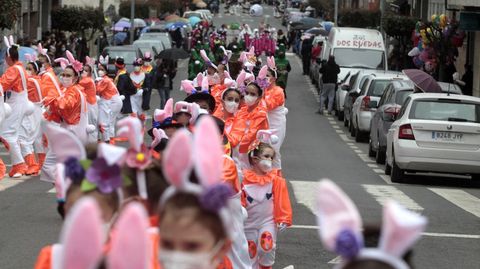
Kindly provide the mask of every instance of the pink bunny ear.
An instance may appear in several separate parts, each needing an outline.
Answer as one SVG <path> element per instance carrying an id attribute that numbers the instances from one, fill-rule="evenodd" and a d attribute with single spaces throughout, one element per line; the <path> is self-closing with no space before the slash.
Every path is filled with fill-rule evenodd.
<path id="1" fill-rule="evenodd" d="M 143 206 L 135 201 L 127 205 L 120 217 L 116 225 L 116 233 L 111 240 L 112 246 L 107 259 L 108 268 L 123 269 L 129 269 L 136 268 L 143 269 L 148 267 L 150 259 L 149 255 L 151 248 L 149 239 L 148 228 L 149 226 L 147 214 Z"/>
<path id="2" fill-rule="evenodd" d="M 268 57 L 267 58 L 267 64 L 270 69 L 275 70 L 276 70 L 276 66 L 274 57 L 272 56 Z"/>
<path id="3" fill-rule="evenodd" d="M 238 87 L 240 87 L 240 86 L 244 85 L 244 81 L 246 76 L 246 72 L 243 70 L 242 70 L 237 77 L 236 82 Z"/>
<path id="4" fill-rule="evenodd" d="M 151 147 L 154 148 L 160 143 L 162 139 L 168 139 L 168 137 L 165 132 L 164 130 L 155 128 L 152 130 L 154 138 L 151 144 Z"/>
<path id="5" fill-rule="evenodd" d="M 232 78 L 229 72 L 225 70 L 224 73 L 224 77 L 227 78 L 232 79 Z"/>
<path id="6" fill-rule="evenodd" d="M 254 55 L 255 53 L 255 47 L 253 46 L 252 45 L 248 53 L 251 55 Z"/>
<path id="7" fill-rule="evenodd" d="M 241 52 L 240 56 L 239 57 L 239 62 L 240 62 L 244 63 L 247 59 L 247 53 L 245 52 Z"/>
<path id="8" fill-rule="evenodd" d="M 228 88 L 234 87 L 236 86 L 236 82 L 230 78 L 225 78 L 224 81 L 224 85 Z"/>
<path id="9" fill-rule="evenodd" d="M 70 63 L 71 64 L 75 62 L 75 59 L 72 53 L 68 50 L 66 50 L 66 54 L 67 58 Z"/>
<path id="10" fill-rule="evenodd" d="M 93 58 L 88 57 L 90 56 L 86 56 L 86 65 L 93 66 L 95 65 L 95 59 Z"/>
<path id="11" fill-rule="evenodd" d="M 48 123 L 42 126 L 49 141 L 55 141 L 54 143 L 50 143 L 51 149 L 56 155 L 57 162 L 63 163 L 70 157 L 74 157 L 79 160 L 86 159 L 86 154 L 85 149 L 82 143 L 73 133 L 68 130 L 58 126 Z"/>
<path id="12" fill-rule="evenodd" d="M 182 80 L 181 83 L 181 90 L 185 91 L 186 93 L 190 95 L 191 94 L 196 91 L 195 90 L 195 89 L 192 82 L 188 80 Z"/>
<path id="13" fill-rule="evenodd" d="M 250 73 L 246 73 L 245 78 L 245 82 L 250 82 L 254 80 L 255 79 L 254 75 Z"/>
<path id="14" fill-rule="evenodd" d="M 266 65 L 264 65 L 260 70 L 257 77 L 258 79 L 262 79 L 266 78 L 267 73 L 268 69 L 268 66 Z"/>
<path id="15" fill-rule="evenodd" d="M 106 163 L 110 166 L 115 165 L 113 164 L 122 165 L 125 160 L 127 149 L 125 148 L 112 145 L 105 143 L 99 143 L 98 146 L 97 152 L 97 156 L 105 159 Z"/>
<path id="16" fill-rule="evenodd" d="M 154 120 L 158 122 L 162 122 L 168 117 L 165 112 L 164 110 L 156 109 L 155 108 L 153 119 L 154 117 Z"/>
<path id="17" fill-rule="evenodd" d="M 201 84 L 201 88 L 202 92 L 208 92 L 209 90 L 209 83 L 208 79 L 203 79 Z"/>
<path id="18" fill-rule="evenodd" d="M 191 146 L 191 138 L 189 133 L 185 128 L 176 132 L 174 136 L 170 140 L 166 148 L 162 157 L 162 162 L 164 169 L 165 176 L 169 182 L 173 185 L 178 188 L 184 187 L 187 181 L 191 171 L 193 164 Z"/>
<path id="19" fill-rule="evenodd" d="M 68 66 L 69 62 L 66 58 L 58 58 L 54 60 L 55 62 L 60 63 L 62 69 L 64 69 Z"/>
<path id="20" fill-rule="evenodd" d="M 201 86 L 202 82 L 204 78 L 203 73 L 201 73 L 201 72 L 197 74 L 196 79 L 195 78 L 196 84 L 197 86 Z"/>
<path id="21" fill-rule="evenodd" d="M 65 169 L 65 165 L 62 163 L 58 163 L 56 164 L 55 177 L 55 187 L 57 200 L 64 201 L 66 197 L 66 191 L 67 187 L 66 186 Z"/>
<path id="22" fill-rule="evenodd" d="M 61 242 L 63 246 L 63 256 L 61 268 L 77 269 L 96 268 L 101 259 L 103 246 L 102 240 L 103 236 L 101 214 L 100 210 L 94 199 L 90 197 L 85 197 L 76 202 L 72 209 L 68 214 L 61 233 Z"/>
<path id="23" fill-rule="evenodd" d="M 136 151 L 140 151 L 143 142 L 142 125 L 141 121 L 135 117 L 128 116 L 128 117 L 122 119 L 117 122 L 117 126 L 120 128 L 117 133 L 120 137 L 124 137 L 128 138 L 131 147 Z"/>
<path id="24" fill-rule="evenodd" d="M 361 231 L 362 223 L 360 215 L 357 208 L 347 195 L 335 184 L 330 179 L 325 179 L 320 181 L 317 191 L 316 198 L 317 223 L 320 227 L 319 232 L 320 236 L 325 247 L 329 250 L 333 252 L 335 251 L 337 235 L 344 230 L 349 230 L 360 238 L 362 236 Z"/>
<path id="25" fill-rule="evenodd" d="M 194 165 L 196 173 L 201 184 L 205 187 L 207 187 L 220 182 L 223 168 L 223 151 L 220 136 L 217 125 L 211 117 L 202 117 L 195 130 L 194 141 L 194 156 L 196 156 Z"/>
<path id="26" fill-rule="evenodd" d="M 200 50 L 200 55 L 205 62 L 207 63 L 211 63 L 211 61 L 206 54 L 205 50 L 201 49 L 203 50 Z"/>
<path id="27" fill-rule="evenodd" d="M 388 201 L 383 210 L 383 219 L 381 236 L 379 244 L 379 248 L 393 256 L 398 257 L 402 257 L 415 242 L 420 238 L 421 234 L 425 229 L 427 224 L 427 219 L 419 214 L 409 211 L 394 201 Z"/>
<path id="28" fill-rule="evenodd" d="M 167 100 L 164 106 L 164 109 L 165 113 L 169 116 L 167 117 L 172 117 L 173 115 L 173 98 L 171 98 Z"/>
<path id="29" fill-rule="evenodd" d="M 191 115 L 191 119 L 190 117 L 189 123 L 192 125 L 194 125 L 196 121 L 200 114 L 200 106 L 196 103 L 189 103 L 189 112 Z"/>
<path id="30" fill-rule="evenodd" d="M 183 101 L 178 101 L 175 105 L 174 109 L 174 113 L 183 112 L 190 113 L 191 115 L 191 103 L 190 103 Z"/>

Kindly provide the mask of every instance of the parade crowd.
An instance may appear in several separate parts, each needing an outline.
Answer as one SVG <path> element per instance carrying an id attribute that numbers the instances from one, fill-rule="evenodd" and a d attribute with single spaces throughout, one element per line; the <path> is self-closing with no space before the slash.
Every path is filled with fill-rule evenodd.
<path id="1" fill-rule="evenodd" d="M 39 175 L 41 180 L 55 184 L 58 212 L 65 221 L 58 244 L 46 246 L 40 252 L 34 268 L 273 268 L 278 235 L 292 225 L 292 209 L 286 181 L 282 173 L 281 150 L 285 137 L 288 110 L 285 106 L 288 73 L 291 68 L 285 54 L 286 48 L 282 31 L 263 26 L 251 31 L 247 24 L 227 45 L 226 25 L 211 33 L 200 24 L 194 31 L 187 79 L 182 80 L 180 88 L 187 95 L 184 100 L 173 100 L 169 95 L 176 72 L 176 62 L 158 58 L 156 67 L 152 67 L 153 56 L 147 53 L 133 62 L 134 70 L 127 73 L 124 58 L 114 59 L 117 71 L 113 79 L 108 76 L 108 56 L 104 55 L 97 60 L 86 57 L 83 64 L 66 49 L 64 57 L 53 59 L 39 43 L 36 55 L 28 55 L 25 63 L 19 61 L 18 47 L 12 38 L 7 39 L 6 71 L 0 78 L 1 99 L 0 112 L 2 142 L 9 151 L 12 167 L 8 175 L 13 178 L 29 175 Z M 386 230 L 402 233 L 403 238 L 394 233 L 385 233 L 380 249 L 368 249 L 363 246 L 361 221 L 352 202 L 331 181 L 324 181 L 318 194 L 320 234 L 327 249 L 345 258 L 345 268 L 355 268 L 355 262 L 371 259 L 378 261 L 377 268 L 407 268 L 401 257 L 418 238 L 426 223 L 425 219 L 407 211 L 396 204 L 386 206 Z M 152 116 L 152 126 L 146 125 L 152 89 L 159 90 L 161 103 Z M 62 70 L 58 77 L 53 70 L 52 65 L 59 65 Z M 7 172 L 2 160 L 0 171 L 2 177 Z"/>

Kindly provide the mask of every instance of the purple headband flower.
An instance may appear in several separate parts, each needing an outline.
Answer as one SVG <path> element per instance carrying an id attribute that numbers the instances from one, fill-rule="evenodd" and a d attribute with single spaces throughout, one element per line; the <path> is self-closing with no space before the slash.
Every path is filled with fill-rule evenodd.
<path id="1" fill-rule="evenodd" d="M 354 234 L 351 230 L 345 229 L 338 234 L 336 241 L 335 252 L 341 256 L 350 260 L 351 259 L 357 256 L 360 251 L 364 246 L 363 241 Z"/>
<path id="2" fill-rule="evenodd" d="M 258 86 L 263 90 L 265 90 L 270 84 L 267 78 L 257 78 L 255 81 Z"/>
<path id="3" fill-rule="evenodd" d="M 121 170 L 119 166 L 115 164 L 109 166 L 104 158 L 98 158 L 93 161 L 91 166 L 86 173 L 87 181 L 96 185 L 98 189 L 101 193 L 110 193 L 114 191 L 122 185 L 122 181 Z"/>
<path id="4" fill-rule="evenodd" d="M 64 163 L 65 167 L 65 176 L 71 180 L 76 183 L 80 183 L 85 177 L 85 171 L 81 164 L 80 163 L 77 158 L 73 157 L 69 157 Z"/>
<path id="5" fill-rule="evenodd" d="M 217 213 L 221 209 L 226 206 L 229 199 L 234 193 L 230 185 L 225 184 L 221 182 L 220 184 L 216 184 L 209 187 L 204 191 L 200 197 L 200 202 L 203 208 L 209 211 Z"/>

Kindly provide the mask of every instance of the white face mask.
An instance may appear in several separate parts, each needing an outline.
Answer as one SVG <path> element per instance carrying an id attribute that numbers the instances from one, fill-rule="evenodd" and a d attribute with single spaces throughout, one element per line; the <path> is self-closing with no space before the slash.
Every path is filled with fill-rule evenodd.
<path id="1" fill-rule="evenodd" d="M 250 106 L 254 105 L 258 98 L 259 97 L 254 96 L 256 97 L 253 96 L 247 95 L 244 97 L 245 104 L 248 106 Z"/>
<path id="2" fill-rule="evenodd" d="M 141 68 L 140 66 L 135 66 L 134 69 L 135 72 L 139 72 Z"/>
<path id="3" fill-rule="evenodd" d="M 224 107 L 228 112 L 233 114 L 237 112 L 238 110 L 239 104 L 233 101 L 225 101 L 225 105 Z"/>
<path id="4" fill-rule="evenodd" d="M 44 66 L 43 65 L 40 69 L 41 74 L 42 73 L 46 71 L 44 70 L 46 70 Z"/>
<path id="5" fill-rule="evenodd" d="M 214 269 L 219 264 L 216 261 L 212 262 L 213 258 L 221 247 L 223 243 L 220 241 L 212 250 L 211 252 L 193 253 L 179 251 L 159 250 L 159 258 L 163 269 Z"/>
<path id="6" fill-rule="evenodd" d="M 258 162 L 258 166 L 260 170 L 266 173 L 270 172 L 272 169 L 272 162 L 271 160 L 263 159 Z"/>
<path id="7" fill-rule="evenodd" d="M 66 78 L 68 77 L 63 77 L 62 75 L 61 79 L 61 83 L 64 87 L 68 87 L 72 85 L 73 83 L 73 79 L 72 77 Z"/>
<path id="8" fill-rule="evenodd" d="M 99 76 L 101 77 L 105 76 L 105 71 L 103 70 L 99 70 L 98 73 Z"/>

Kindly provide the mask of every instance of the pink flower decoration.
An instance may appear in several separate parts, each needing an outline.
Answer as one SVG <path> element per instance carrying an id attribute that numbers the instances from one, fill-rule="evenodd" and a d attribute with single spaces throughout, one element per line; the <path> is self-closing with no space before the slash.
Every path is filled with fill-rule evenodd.
<path id="1" fill-rule="evenodd" d="M 136 151 L 132 148 L 130 148 L 127 152 L 126 163 L 128 167 L 144 170 L 151 162 L 151 151 L 145 146 L 147 145 L 142 144 L 140 151 Z"/>

